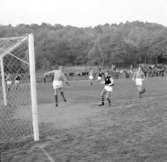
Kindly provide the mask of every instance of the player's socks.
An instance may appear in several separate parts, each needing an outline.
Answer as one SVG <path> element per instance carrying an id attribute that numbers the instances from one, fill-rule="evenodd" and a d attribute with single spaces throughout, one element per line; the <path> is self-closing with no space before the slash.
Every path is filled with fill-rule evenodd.
<path id="1" fill-rule="evenodd" d="M 111 106 L 111 102 L 110 98 L 107 98 L 108 104 L 110 106 Z"/>
<path id="2" fill-rule="evenodd" d="M 100 106 L 104 106 L 104 97 L 102 95 L 101 100 L 101 104 L 98 105 Z"/>
<path id="3" fill-rule="evenodd" d="M 142 93 L 142 94 L 146 92 L 146 89 L 144 87 L 141 93 Z"/>
<path id="4" fill-rule="evenodd" d="M 63 92 L 60 92 L 62 97 L 65 103 L 66 102 L 68 101 L 66 99 Z"/>
<path id="5" fill-rule="evenodd" d="M 140 90 L 139 94 L 139 98 L 142 98 L 142 92 Z"/>
<path id="6" fill-rule="evenodd" d="M 139 98 L 142 98 L 142 93 L 143 95 L 146 91 L 145 87 L 144 89 L 143 87 L 142 91 L 139 92 Z"/>
<path id="7" fill-rule="evenodd" d="M 58 106 L 58 95 L 55 95 L 55 104 L 57 108 Z"/>

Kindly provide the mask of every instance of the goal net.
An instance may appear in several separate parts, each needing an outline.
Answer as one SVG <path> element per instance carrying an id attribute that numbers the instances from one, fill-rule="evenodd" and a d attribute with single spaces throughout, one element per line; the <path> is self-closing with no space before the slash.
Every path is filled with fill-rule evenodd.
<path id="1" fill-rule="evenodd" d="M 20 37 L 0 38 L 0 68 L 1 76 L 0 74 L 1 82 L 1 86 L 0 90 L 1 92 L 0 105 L 1 103 L 0 112 L 0 143 L 12 142 L 17 140 L 21 140 L 29 137 L 33 137 L 35 141 L 39 141 L 38 119 L 37 102 L 36 89 L 35 68 L 34 45 L 34 39 L 32 34 L 31 34 Z M 27 110 L 25 115 L 24 111 L 26 106 Z"/>

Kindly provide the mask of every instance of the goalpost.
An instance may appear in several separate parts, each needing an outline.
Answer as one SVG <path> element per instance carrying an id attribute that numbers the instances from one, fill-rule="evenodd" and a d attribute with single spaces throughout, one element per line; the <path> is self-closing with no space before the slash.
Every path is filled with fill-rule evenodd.
<path id="1" fill-rule="evenodd" d="M 35 61 L 34 42 L 34 38 L 33 34 L 29 34 L 21 37 L 0 38 L 0 59 L 1 81 L 2 86 L 1 90 L 2 95 L 1 106 L 0 111 L 2 111 L 0 118 L 0 131 L 3 130 L 5 135 L 6 133 L 6 138 L 14 140 L 16 138 L 11 136 L 11 133 L 18 137 L 18 136 L 23 137 L 33 134 L 34 141 L 39 141 L 39 136 L 38 113 L 37 97 L 36 84 L 36 80 Z M 29 105 L 31 108 L 32 124 L 32 133 L 28 128 L 29 123 L 28 123 L 23 119 L 19 119 L 19 117 L 14 117 L 22 111 L 22 106 Z M 0 142 L 3 141 L 3 135 L 0 135 Z M 5 127 L 5 132 L 4 130 Z"/>

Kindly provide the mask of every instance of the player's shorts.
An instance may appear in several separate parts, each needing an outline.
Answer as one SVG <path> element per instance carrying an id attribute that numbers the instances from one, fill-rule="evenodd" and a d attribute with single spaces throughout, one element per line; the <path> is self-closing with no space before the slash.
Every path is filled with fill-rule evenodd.
<path id="1" fill-rule="evenodd" d="M 7 83 L 7 85 L 11 85 L 12 83 L 12 81 L 8 80 Z"/>
<path id="2" fill-rule="evenodd" d="M 97 80 L 101 80 L 103 78 L 99 76 L 98 76 Z"/>
<path id="3" fill-rule="evenodd" d="M 142 86 L 143 84 L 143 79 L 139 78 L 136 78 L 136 85 L 138 86 Z"/>
<path id="4" fill-rule="evenodd" d="M 113 91 L 113 87 L 108 85 L 105 85 L 104 89 L 108 92 L 112 92 Z"/>
<path id="5" fill-rule="evenodd" d="M 53 89 L 58 89 L 63 87 L 63 82 L 61 81 L 54 80 L 53 83 Z"/>
<path id="6" fill-rule="evenodd" d="M 15 80 L 15 84 L 19 84 L 21 82 L 19 80 Z"/>
<path id="7" fill-rule="evenodd" d="M 93 76 L 91 74 L 89 77 L 90 80 L 93 80 Z"/>

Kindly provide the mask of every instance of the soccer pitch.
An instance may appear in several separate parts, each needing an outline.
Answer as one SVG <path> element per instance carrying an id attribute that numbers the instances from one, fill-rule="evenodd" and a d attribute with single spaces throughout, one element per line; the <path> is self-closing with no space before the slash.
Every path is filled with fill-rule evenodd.
<path id="1" fill-rule="evenodd" d="M 115 80 L 115 85 L 112 97 L 112 106 L 108 107 L 107 102 L 104 107 L 99 107 L 97 106 L 100 101 L 100 92 L 103 87 L 104 86 L 95 81 L 93 86 L 90 86 L 89 81 L 71 81 L 71 86 L 69 87 L 65 86 L 64 89 L 68 102 L 64 104 L 60 96 L 59 98 L 60 102 L 59 107 L 55 108 L 54 103 L 52 87 L 51 83 L 40 83 L 37 85 L 40 131 L 41 140 L 37 144 L 31 141 L 20 144 L 16 147 L 9 145 L 8 149 L 2 151 L 2 160 L 10 162 L 20 162 L 24 161 L 29 162 L 46 162 L 52 161 L 65 162 L 136 162 L 162 162 L 167 161 L 167 118 L 166 120 L 167 112 L 167 79 L 165 78 L 148 78 L 145 82 L 145 86 L 147 91 L 144 95 L 142 99 L 139 99 L 134 82 L 132 80 L 126 79 Z M 25 104 L 25 105 L 14 113 L 15 118 L 27 121 L 31 121 L 31 115 L 29 106 Z"/>

